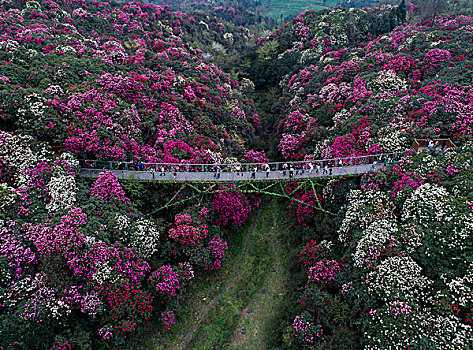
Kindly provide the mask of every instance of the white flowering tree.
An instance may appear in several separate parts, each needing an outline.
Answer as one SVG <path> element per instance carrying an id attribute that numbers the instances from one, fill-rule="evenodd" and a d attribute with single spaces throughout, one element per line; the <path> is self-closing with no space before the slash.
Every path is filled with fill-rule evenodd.
<path id="1" fill-rule="evenodd" d="M 351 191 L 348 196 L 348 206 L 339 230 L 339 239 L 347 248 L 353 262 L 351 269 L 352 281 L 343 285 L 342 294 L 356 309 L 361 301 L 365 308 L 362 340 L 366 349 L 394 349 L 413 348 L 464 349 L 473 337 L 473 330 L 470 316 L 473 305 L 473 286 L 472 269 L 473 243 L 472 239 L 473 223 L 471 173 L 468 166 L 468 158 L 463 155 L 470 150 L 460 150 L 438 156 L 421 153 L 407 157 L 394 166 L 391 173 L 387 172 L 387 187 L 385 191 Z"/>

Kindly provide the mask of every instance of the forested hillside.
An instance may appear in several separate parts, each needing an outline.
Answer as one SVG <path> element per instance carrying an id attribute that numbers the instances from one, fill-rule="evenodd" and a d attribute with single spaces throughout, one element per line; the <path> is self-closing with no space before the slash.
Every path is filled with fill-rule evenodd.
<path id="1" fill-rule="evenodd" d="M 309 28 L 315 22 L 306 20 L 313 14 L 306 14 L 288 25 L 287 33 L 295 33 L 306 24 L 306 38 L 287 50 L 285 55 L 299 49 L 298 67 L 280 79 L 281 96 L 274 110 L 281 116 L 276 128 L 280 138 L 278 149 L 286 159 L 322 159 L 376 154 L 408 149 L 414 139 L 450 138 L 459 148 L 433 147 L 417 154 L 413 151 L 401 161 L 378 173 L 367 174 L 359 179 L 335 179 L 328 181 L 321 192 L 308 188 L 294 193 L 294 198 L 307 202 L 320 200 L 333 216 L 316 213 L 297 203 L 291 205 L 301 227 L 300 236 L 290 238 L 303 246 L 299 261 L 307 277 L 298 301 L 298 307 L 292 327 L 297 341 L 295 347 L 331 349 L 352 348 L 377 349 L 466 349 L 472 346 L 473 247 L 471 243 L 473 218 L 472 127 L 472 58 L 470 33 L 473 18 L 464 16 L 444 16 L 418 23 L 403 25 L 386 34 L 352 47 L 338 28 L 343 21 L 321 23 L 327 30 L 325 39 Z M 343 42 L 333 48 L 318 45 L 321 39 L 328 43 Z M 313 48 L 308 45 L 308 39 L 314 40 Z"/>
<path id="2" fill-rule="evenodd" d="M 267 346 L 271 349 L 469 349 L 473 346 L 473 169 L 472 16 L 443 14 L 423 15 L 421 6 L 401 4 L 377 8 L 307 11 L 273 29 L 275 24 L 243 8 L 220 7 L 182 13 L 165 6 L 138 2 L 104 2 L 81 0 L 12 1 L 0 1 L 0 349 L 103 349 L 174 348 L 181 337 L 195 349 Z M 231 184 L 141 182 L 131 179 L 119 181 L 113 171 L 103 171 L 96 180 L 79 176 L 79 168 L 89 160 L 110 161 L 141 163 L 172 163 L 181 167 L 191 163 L 228 164 L 282 160 L 287 162 L 365 156 L 384 164 L 380 170 L 354 176 L 318 178 L 310 181 L 291 179 L 279 183 L 283 199 L 272 199 L 252 181 L 250 192 Z M 415 139 L 440 139 L 451 139 L 448 147 L 428 140 L 418 153 L 410 147 Z M 211 299 L 215 309 L 205 309 L 203 290 L 223 296 Z M 399 161 L 378 155 L 388 152 L 405 152 Z M 228 276 L 223 292 L 211 287 Z M 260 204 L 264 202 L 263 221 L 256 225 Z M 191 301 L 208 311 L 191 313 Z M 197 314 L 203 318 L 187 322 L 182 315 Z M 196 329 L 178 329 L 196 322 Z M 246 221 L 255 214 L 252 229 Z M 242 268 L 230 275 L 230 266 Z M 180 205 L 166 206 L 177 199 Z"/>
<path id="3" fill-rule="evenodd" d="M 446 137 L 462 144 L 471 137 L 473 122 L 471 111 L 473 91 L 469 88 L 472 80 L 471 42 L 470 31 L 471 21 L 469 17 L 445 18 L 437 20 L 434 24 L 428 22 L 399 27 L 387 35 L 383 35 L 356 48 L 335 50 L 325 55 L 322 62 L 313 61 L 302 69 L 282 81 L 283 97 L 281 104 L 289 107 L 279 128 L 282 137 L 279 147 L 285 157 L 296 159 L 315 152 L 316 156 L 333 157 L 401 150 L 414 138 L 425 138 Z M 304 55 L 309 56 L 314 49 L 305 51 Z"/>
<path id="4" fill-rule="evenodd" d="M 251 19 L 255 14 L 264 16 L 266 20 L 284 20 L 293 18 L 302 12 L 309 10 L 318 10 L 332 8 L 339 6 L 356 8 L 376 6 L 389 3 L 393 4 L 397 1 L 389 0 L 385 1 L 375 0 L 291 0 L 287 1 L 279 0 L 150 0 L 149 2 L 161 5 L 167 5 L 176 11 L 188 13 L 194 11 L 210 12 L 216 9 L 220 10 L 225 8 L 238 12 L 246 12 Z"/>
<path id="5" fill-rule="evenodd" d="M 117 160 L 136 157 L 149 161 L 168 158 L 209 161 L 212 151 L 223 150 L 230 155 L 242 155 L 251 142 L 253 132 L 259 121 L 251 104 L 238 87 L 238 83 L 205 59 L 238 45 L 249 39 L 245 30 L 226 26 L 222 23 L 210 22 L 176 14 L 163 7 L 138 3 L 120 4 L 97 3 L 71 4 L 66 12 L 55 3 L 28 2 L 22 10 L 13 8 L 2 14 L 2 70 L 1 111 L 6 131 L 21 131 L 38 139 L 65 146 L 71 153 Z M 36 118 L 28 118 L 32 113 Z"/>

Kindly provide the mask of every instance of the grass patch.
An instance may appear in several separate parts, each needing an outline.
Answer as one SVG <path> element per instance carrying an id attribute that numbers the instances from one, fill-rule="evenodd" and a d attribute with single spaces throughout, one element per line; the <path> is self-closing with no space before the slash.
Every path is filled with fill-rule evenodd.
<path id="1" fill-rule="evenodd" d="M 255 231 L 251 239 L 245 259 L 234 281 L 222 298 L 208 314 L 207 318 L 203 320 L 192 341 L 187 349 L 264 349 L 268 340 L 269 330 L 272 325 L 272 320 L 279 317 L 278 312 L 278 306 L 285 298 L 287 277 L 284 271 L 284 255 L 278 239 L 282 234 L 282 222 L 284 216 L 283 209 L 273 200 L 268 207 L 262 208 Z"/>
<path id="2" fill-rule="evenodd" d="M 157 350 L 164 349 L 178 349 L 179 345 L 183 342 L 186 332 L 190 329 L 201 311 L 212 299 L 218 295 L 226 282 L 231 275 L 241 256 L 245 241 L 247 229 L 249 231 L 252 220 L 248 220 L 242 232 L 228 239 L 228 250 L 224 261 L 220 270 L 214 273 L 202 275 L 195 278 L 192 285 L 189 287 L 181 301 L 182 308 L 179 311 L 177 322 L 170 330 L 158 334 L 153 341 L 153 347 L 149 347 Z"/>
<path id="3" fill-rule="evenodd" d="M 343 2 L 340 0 L 325 0 L 327 1 L 319 0 L 315 1 L 305 0 L 270 0 L 268 6 L 268 16 L 272 17 L 276 19 L 280 19 L 282 14 L 282 18 L 294 17 L 300 14 L 300 13 L 311 9 L 318 10 L 326 8 L 332 8 L 338 6 Z"/>

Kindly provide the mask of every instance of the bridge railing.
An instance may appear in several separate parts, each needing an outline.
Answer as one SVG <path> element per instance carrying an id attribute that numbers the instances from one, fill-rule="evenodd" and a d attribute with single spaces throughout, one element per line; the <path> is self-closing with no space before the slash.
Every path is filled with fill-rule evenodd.
<path id="1" fill-rule="evenodd" d="M 269 171 L 290 171 L 291 167 L 294 171 L 299 170 L 309 169 L 311 164 L 316 169 L 346 167 L 378 163 L 385 163 L 394 162 L 405 156 L 406 152 L 396 152 L 371 155 L 317 160 L 276 162 L 260 163 L 236 163 L 232 164 L 218 163 L 213 164 L 179 163 L 157 163 L 135 162 L 88 160 L 80 161 L 80 165 L 84 169 L 136 171 L 153 172 L 183 172 L 188 173 L 193 172 L 198 173 L 215 172 L 218 164 L 221 173 L 229 172 L 238 174 L 244 172 L 264 172 L 268 170 L 267 165 L 269 166 Z M 286 169 L 283 168 L 286 164 Z"/>

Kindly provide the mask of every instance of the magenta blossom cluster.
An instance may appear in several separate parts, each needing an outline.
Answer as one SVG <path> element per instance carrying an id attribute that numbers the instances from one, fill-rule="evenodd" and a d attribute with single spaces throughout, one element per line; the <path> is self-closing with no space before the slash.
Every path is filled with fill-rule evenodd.
<path id="1" fill-rule="evenodd" d="M 248 198 L 236 188 L 224 191 L 224 187 L 219 187 L 217 192 L 213 195 L 212 205 L 214 210 L 217 214 L 217 224 L 224 225 L 233 224 L 236 226 L 241 226 L 243 225 L 252 209 Z"/>
<path id="2" fill-rule="evenodd" d="M 165 329 L 169 330 L 176 322 L 175 319 L 175 315 L 173 311 L 167 311 L 161 313 L 162 321 L 162 323 Z"/>
<path id="3" fill-rule="evenodd" d="M 54 343 L 50 350 L 69 350 L 73 347 L 72 346 L 67 340 L 65 341 L 58 341 Z"/>
<path id="4" fill-rule="evenodd" d="M 163 265 L 157 270 L 152 273 L 149 279 L 153 285 L 156 290 L 164 295 L 164 296 L 173 297 L 175 296 L 181 287 L 181 284 L 179 280 L 179 275 L 177 271 L 173 267 L 169 265 Z"/>
<path id="5" fill-rule="evenodd" d="M 106 202 L 113 200 L 128 202 L 130 200 L 125 195 L 125 193 L 116 176 L 113 172 L 109 171 L 105 172 L 102 172 L 94 183 L 91 188 L 91 196 L 98 196 Z"/>
<path id="6" fill-rule="evenodd" d="M 309 271 L 308 284 L 312 281 L 318 283 L 322 283 L 326 284 L 334 280 L 336 273 L 342 270 L 340 264 L 335 260 L 322 260 L 317 262 L 311 267 L 309 267 Z"/>
<path id="7" fill-rule="evenodd" d="M 15 226 L 10 223 L 12 225 L 10 229 L 4 227 L 0 227 L 0 256 L 7 259 L 12 274 L 14 278 L 20 278 L 24 270 L 26 270 L 37 262 L 35 253 L 29 247 L 24 247 L 20 236 Z"/>
<path id="8" fill-rule="evenodd" d="M 266 156 L 264 151 L 260 151 L 250 150 L 247 152 L 246 152 L 244 156 L 245 160 L 246 160 L 253 163 L 264 163 L 269 162 L 269 160 Z"/>
<path id="9" fill-rule="evenodd" d="M 216 270 L 220 269 L 222 261 L 225 255 L 225 252 L 228 248 L 227 242 L 223 241 L 220 237 L 215 237 L 210 240 L 210 241 L 207 246 L 207 247 L 210 252 L 212 260 L 205 268 L 206 269 L 212 270 Z"/>
<path id="10" fill-rule="evenodd" d="M 207 225 L 198 225 L 194 223 L 191 214 L 177 214 L 175 217 L 176 228 L 169 229 L 169 237 L 179 242 L 180 244 L 188 246 L 199 246 L 202 241 L 207 237 L 208 231 Z"/>
<path id="11" fill-rule="evenodd" d="M 402 316 L 406 316 L 413 312 L 413 310 L 411 306 L 406 302 L 400 301 L 393 301 L 389 306 L 389 311 L 392 315 L 393 314 L 394 319 L 401 315 Z"/>
<path id="12" fill-rule="evenodd" d="M 314 344 L 320 341 L 324 340 L 322 325 L 318 324 L 315 324 L 313 319 L 309 313 L 305 312 L 300 315 L 297 315 L 294 320 L 292 326 L 294 330 L 294 335 L 299 341 L 305 345 L 309 346 Z"/>

